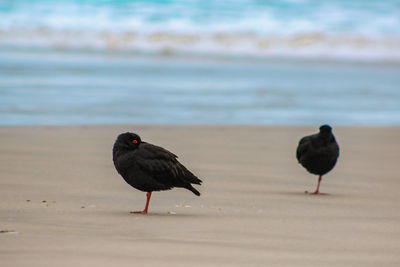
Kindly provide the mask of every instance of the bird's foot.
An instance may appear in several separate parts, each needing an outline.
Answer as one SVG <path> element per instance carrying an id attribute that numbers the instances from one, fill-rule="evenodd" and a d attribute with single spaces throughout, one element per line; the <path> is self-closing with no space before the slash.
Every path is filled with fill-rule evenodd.
<path id="1" fill-rule="evenodd" d="M 144 211 L 132 211 L 129 213 L 134 214 L 147 214 L 147 210 L 142 210 Z"/>

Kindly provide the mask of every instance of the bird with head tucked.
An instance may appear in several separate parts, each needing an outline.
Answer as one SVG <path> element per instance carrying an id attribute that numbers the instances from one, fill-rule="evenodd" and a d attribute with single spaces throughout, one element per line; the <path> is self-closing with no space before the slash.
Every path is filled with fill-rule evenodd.
<path id="1" fill-rule="evenodd" d="M 320 194 L 319 189 L 323 174 L 324 175 L 334 168 L 338 158 L 339 154 L 339 147 L 332 132 L 332 128 L 328 125 L 322 125 L 319 129 L 319 133 L 303 137 L 299 142 L 296 153 L 297 160 L 307 171 L 313 174 L 319 175 L 318 180 L 318 184 L 316 190 L 311 194 Z"/>
<path id="2" fill-rule="evenodd" d="M 191 185 L 196 184 L 200 185 L 203 182 L 198 178 L 177 160 L 177 156 L 169 151 L 161 147 L 142 141 L 140 137 L 134 133 L 127 132 L 119 135 L 113 146 L 113 159 L 114 165 L 117 171 L 130 186 L 142 191 L 147 192 L 147 199 L 145 207 L 143 211 L 132 212 L 135 213 L 147 213 L 150 199 L 153 191 L 169 190 L 175 187 L 181 187 L 191 191 L 198 196 L 201 194 Z"/>

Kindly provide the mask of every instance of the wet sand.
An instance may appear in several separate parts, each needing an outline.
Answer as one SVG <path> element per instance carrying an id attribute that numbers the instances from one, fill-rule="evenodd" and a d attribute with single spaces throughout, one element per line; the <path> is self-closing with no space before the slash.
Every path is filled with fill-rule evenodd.
<path id="1" fill-rule="evenodd" d="M 0 234 L 0 266 L 233 266 L 400 266 L 400 128 L 333 128 L 342 152 L 336 168 L 323 178 L 320 190 L 327 195 L 315 196 L 303 193 L 315 189 L 317 177 L 309 174 L 296 162 L 295 151 L 299 138 L 316 130 L 308 127 L 246 127 L 104 126 L 100 127 L 0 127 L 0 231 L 15 231 Z M 117 134 L 127 130 L 139 133 L 143 140 L 160 145 L 176 153 L 184 164 L 201 178 L 205 184 L 197 187 L 202 194 L 199 198 L 183 188 L 153 194 L 148 215 L 129 214 L 130 210 L 144 209 L 145 194 L 128 186 L 113 168 L 111 150 Z"/>

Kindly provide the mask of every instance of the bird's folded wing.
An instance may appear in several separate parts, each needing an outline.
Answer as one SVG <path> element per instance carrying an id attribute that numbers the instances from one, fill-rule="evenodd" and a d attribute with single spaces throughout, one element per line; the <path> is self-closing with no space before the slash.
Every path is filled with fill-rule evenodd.
<path id="1" fill-rule="evenodd" d="M 162 159 L 167 160 L 176 161 L 177 156 L 171 152 L 161 147 L 144 142 L 142 142 L 139 150 L 137 150 L 139 156 L 143 158 L 150 159 Z"/>
<path id="2" fill-rule="evenodd" d="M 181 164 L 176 160 L 177 156 L 165 149 L 154 145 L 143 142 L 140 147 L 135 154 L 137 159 L 137 163 L 142 170 L 150 174 L 153 178 L 159 182 L 164 183 L 169 183 L 178 184 L 182 182 L 190 182 L 190 176 L 196 177 Z"/>

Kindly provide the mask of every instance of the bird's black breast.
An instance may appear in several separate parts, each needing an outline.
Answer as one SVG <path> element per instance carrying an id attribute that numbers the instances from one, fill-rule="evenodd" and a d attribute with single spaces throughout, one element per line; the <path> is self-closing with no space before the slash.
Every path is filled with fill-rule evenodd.
<path id="1" fill-rule="evenodd" d="M 311 173 L 319 175 L 323 175 L 330 171 L 335 165 L 339 154 L 339 148 L 333 136 L 329 138 L 322 138 L 317 134 L 315 135 L 307 136 L 301 139 L 296 152 L 296 156 L 300 164 L 304 167 Z"/>

